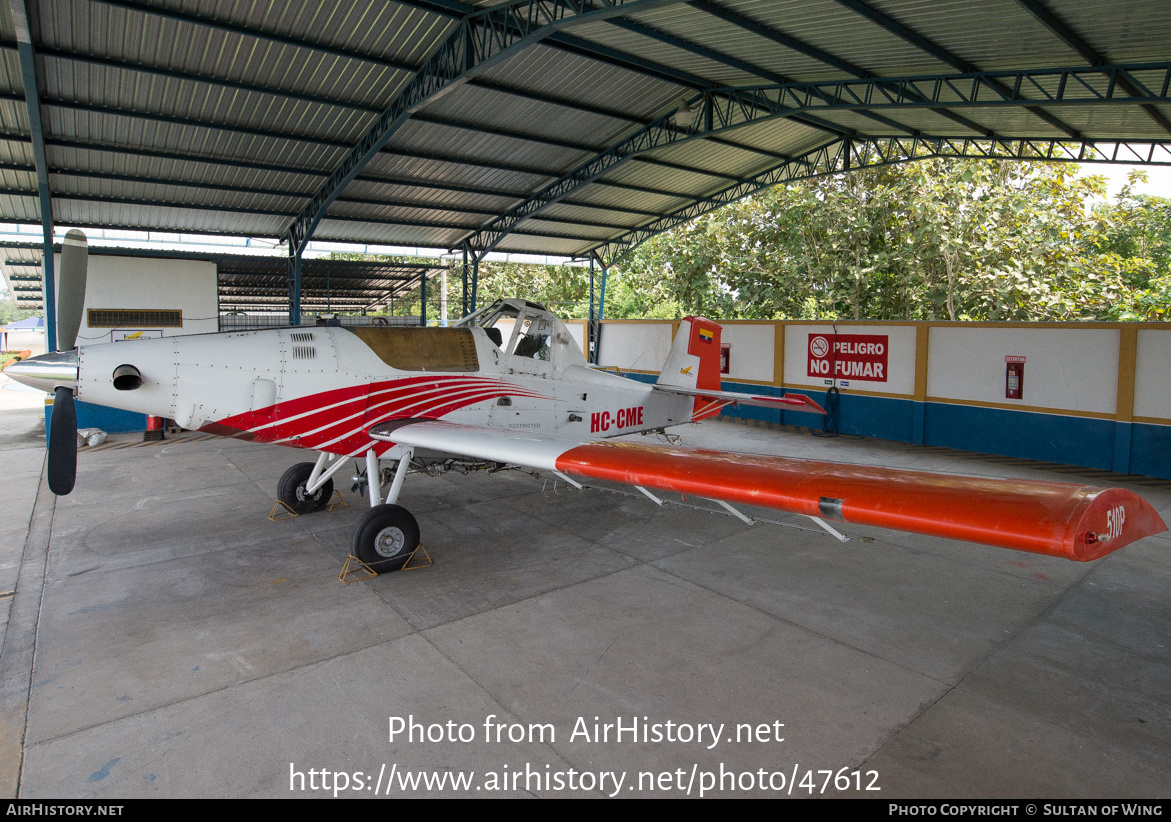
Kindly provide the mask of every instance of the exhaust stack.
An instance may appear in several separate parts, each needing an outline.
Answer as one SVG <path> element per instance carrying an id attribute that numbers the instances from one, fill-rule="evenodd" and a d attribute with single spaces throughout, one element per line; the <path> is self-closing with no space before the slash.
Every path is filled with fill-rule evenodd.
<path id="1" fill-rule="evenodd" d="M 124 364 L 115 368 L 112 376 L 113 386 L 116 390 L 123 391 L 128 391 L 137 389 L 141 386 L 143 382 L 141 374 L 135 366 L 128 364 Z"/>

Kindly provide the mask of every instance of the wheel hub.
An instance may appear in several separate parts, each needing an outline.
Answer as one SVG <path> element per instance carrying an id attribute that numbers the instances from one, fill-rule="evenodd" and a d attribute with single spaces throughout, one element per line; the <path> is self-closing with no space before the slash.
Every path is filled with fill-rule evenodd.
<path id="1" fill-rule="evenodd" d="M 374 542 L 374 549 L 378 555 L 387 558 L 395 557 L 403 550 L 406 540 L 404 533 L 400 528 L 392 526 L 382 529 L 377 535 Z"/>

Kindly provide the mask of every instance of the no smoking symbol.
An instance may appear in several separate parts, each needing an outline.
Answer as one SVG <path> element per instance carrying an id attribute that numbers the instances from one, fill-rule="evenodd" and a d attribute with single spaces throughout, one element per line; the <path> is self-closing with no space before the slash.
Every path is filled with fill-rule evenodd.
<path id="1" fill-rule="evenodd" d="M 809 346 L 811 354 L 816 358 L 823 358 L 829 353 L 829 342 L 825 337 L 821 336 L 811 338 Z"/>

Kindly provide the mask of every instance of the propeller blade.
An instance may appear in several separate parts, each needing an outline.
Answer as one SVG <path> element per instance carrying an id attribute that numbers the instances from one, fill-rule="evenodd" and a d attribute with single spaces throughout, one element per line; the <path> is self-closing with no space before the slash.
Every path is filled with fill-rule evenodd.
<path id="1" fill-rule="evenodd" d="M 67 232 L 62 248 L 60 272 L 58 277 L 57 320 L 57 350 L 67 351 L 74 348 L 80 327 L 84 306 L 86 287 L 88 256 L 88 242 L 84 233 L 75 229 Z"/>
<path id="2" fill-rule="evenodd" d="M 76 473 L 77 437 L 76 409 L 72 390 L 64 385 L 55 389 L 48 445 L 48 484 L 51 491 L 58 496 L 68 495 L 74 487 Z"/>

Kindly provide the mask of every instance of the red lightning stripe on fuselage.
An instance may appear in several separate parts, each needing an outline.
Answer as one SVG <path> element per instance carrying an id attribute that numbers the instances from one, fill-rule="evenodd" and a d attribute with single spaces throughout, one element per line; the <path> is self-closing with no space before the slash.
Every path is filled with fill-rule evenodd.
<path id="1" fill-rule="evenodd" d="M 264 442 L 325 451 L 349 456 L 372 447 L 380 454 L 392 446 L 388 443 L 374 443 L 365 432 L 376 423 L 398 418 L 436 419 L 477 403 L 506 396 L 554 400 L 547 396 L 505 381 L 473 377 L 437 376 L 411 377 L 337 389 L 283 401 L 273 406 L 232 416 L 204 426 L 201 430 Z"/>

